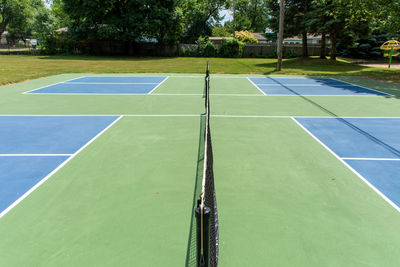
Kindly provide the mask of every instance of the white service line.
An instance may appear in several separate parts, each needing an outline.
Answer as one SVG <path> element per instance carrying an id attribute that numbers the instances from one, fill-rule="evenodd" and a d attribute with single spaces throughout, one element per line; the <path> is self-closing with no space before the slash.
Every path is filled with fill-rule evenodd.
<path id="1" fill-rule="evenodd" d="M 340 157 L 332 150 L 326 145 L 307 129 L 293 117 L 292 116 L 292 120 L 305 131 L 320 144 L 347 167 L 363 181 L 373 190 L 379 195 L 388 203 L 394 208 L 398 211 L 400 212 L 400 207 L 399 207 L 394 203 L 373 185 L 359 173 L 348 164 L 345 160 Z"/>
<path id="2" fill-rule="evenodd" d="M 16 206 L 23 200 L 39 187 L 41 185 L 50 178 L 59 170 L 64 166 L 77 155 L 84 149 L 88 146 L 100 136 L 117 122 L 124 116 L 120 116 L 116 119 L 104 129 L 100 132 L 83 146 L 73 154 L 56 168 L 40 181 L 31 188 L 13 203 L 3 211 L 0 214 L 0 219 Z"/>

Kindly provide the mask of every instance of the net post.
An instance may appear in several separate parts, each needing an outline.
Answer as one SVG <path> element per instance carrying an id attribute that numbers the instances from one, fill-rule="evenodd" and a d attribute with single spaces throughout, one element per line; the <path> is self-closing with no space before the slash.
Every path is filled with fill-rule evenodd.
<path id="1" fill-rule="evenodd" d="M 209 267 L 209 244 L 210 224 L 210 217 L 211 211 L 209 207 L 205 206 L 203 208 L 203 213 L 201 210 L 200 202 L 195 211 L 196 217 L 196 225 L 197 245 L 196 243 L 197 249 L 197 267 Z M 203 244 L 201 243 L 203 239 Z"/>

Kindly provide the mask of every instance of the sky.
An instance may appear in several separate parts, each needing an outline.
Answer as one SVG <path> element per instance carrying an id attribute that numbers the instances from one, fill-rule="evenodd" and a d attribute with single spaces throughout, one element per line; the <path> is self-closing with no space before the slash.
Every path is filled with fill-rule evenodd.
<path id="1" fill-rule="evenodd" d="M 229 10 L 222 10 L 221 12 L 220 10 L 220 15 L 223 16 L 225 15 L 224 19 L 221 22 L 221 24 L 225 24 L 224 23 L 232 20 L 233 18 L 232 12 Z"/>

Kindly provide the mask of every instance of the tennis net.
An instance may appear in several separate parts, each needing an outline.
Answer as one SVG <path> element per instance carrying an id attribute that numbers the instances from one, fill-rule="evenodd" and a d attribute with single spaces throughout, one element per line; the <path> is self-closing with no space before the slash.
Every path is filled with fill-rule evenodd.
<path id="1" fill-rule="evenodd" d="M 216 198 L 213 169 L 213 157 L 210 126 L 210 106 L 209 95 L 210 85 L 209 64 L 207 61 L 207 67 L 205 81 L 205 120 L 204 143 L 204 161 L 202 181 L 201 192 L 196 210 L 197 234 L 197 265 L 201 267 L 216 267 L 218 264 L 218 246 L 219 242 L 218 237 L 218 219 Z"/>

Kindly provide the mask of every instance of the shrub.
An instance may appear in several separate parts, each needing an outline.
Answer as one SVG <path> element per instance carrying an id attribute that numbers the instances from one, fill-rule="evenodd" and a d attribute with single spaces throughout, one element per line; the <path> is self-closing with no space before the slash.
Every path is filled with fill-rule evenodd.
<path id="1" fill-rule="evenodd" d="M 296 51 L 292 50 L 289 50 L 288 53 L 287 58 L 295 58 L 299 57 L 299 55 Z"/>
<path id="2" fill-rule="evenodd" d="M 75 41 L 64 37 L 60 37 L 55 35 L 51 35 L 47 36 L 44 42 L 40 47 L 41 51 L 46 54 L 70 54 L 75 53 L 78 46 L 78 43 Z"/>
<path id="3" fill-rule="evenodd" d="M 214 28 L 213 26 L 212 32 L 212 36 L 217 37 L 232 37 L 233 34 L 230 32 L 229 32 L 227 28 L 222 26 L 215 26 Z"/>
<path id="4" fill-rule="evenodd" d="M 274 51 L 270 53 L 265 57 L 270 58 L 277 58 L 277 53 L 278 52 Z"/>
<path id="5" fill-rule="evenodd" d="M 258 43 L 258 40 L 248 31 L 235 31 L 235 39 L 236 39 L 244 43 Z"/>
<path id="6" fill-rule="evenodd" d="M 203 37 L 199 37 L 196 43 L 198 46 L 197 50 L 197 54 L 194 56 L 199 56 L 212 57 L 216 55 L 217 54 L 217 50 L 213 43 L 208 40 L 208 38 Z"/>
<path id="7" fill-rule="evenodd" d="M 219 51 L 219 55 L 223 57 L 242 57 L 243 55 L 243 51 L 244 43 L 237 40 L 236 39 L 230 40 L 223 39 Z"/>

